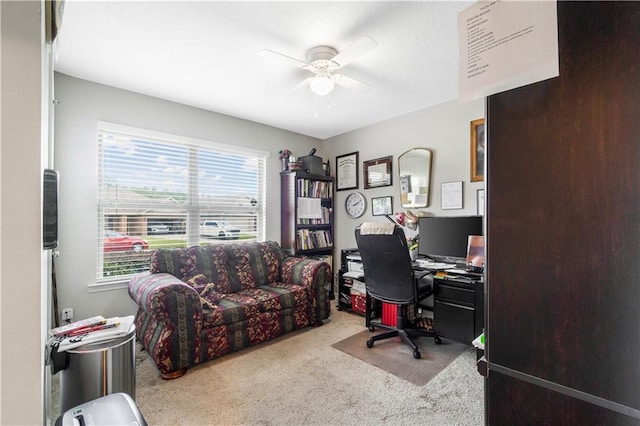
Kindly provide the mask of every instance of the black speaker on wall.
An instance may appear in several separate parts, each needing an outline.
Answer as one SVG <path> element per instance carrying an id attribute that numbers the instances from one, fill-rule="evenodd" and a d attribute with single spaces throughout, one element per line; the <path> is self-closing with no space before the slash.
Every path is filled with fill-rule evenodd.
<path id="1" fill-rule="evenodd" d="M 59 173 L 51 169 L 45 169 L 43 177 L 43 249 L 52 249 L 57 247 L 58 239 L 58 185 Z"/>

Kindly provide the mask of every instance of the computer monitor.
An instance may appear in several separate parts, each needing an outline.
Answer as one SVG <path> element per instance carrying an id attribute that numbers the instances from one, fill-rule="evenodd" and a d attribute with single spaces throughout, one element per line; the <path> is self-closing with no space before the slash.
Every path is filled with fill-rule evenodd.
<path id="1" fill-rule="evenodd" d="M 467 255 L 468 241 L 469 235 L 483 235 L 483 216 L 455 216 L 453 217 L 420 217 L 419 222 L 419 240 L 418 251 L 419 255 L 430 258 L 438 262 L 455 263 L 465 263 Z"/>

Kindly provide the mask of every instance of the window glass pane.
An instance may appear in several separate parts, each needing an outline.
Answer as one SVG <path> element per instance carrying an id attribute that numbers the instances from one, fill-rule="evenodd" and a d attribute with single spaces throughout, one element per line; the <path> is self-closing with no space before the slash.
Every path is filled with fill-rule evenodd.
<path id="1" fill-rule="evenodd" d="M 114 281 L 148 269 L 148 261 L 151 251 L 158 248 L 184 247 L 200 244 L 218 244 L 238 240 L 258 240 L 264 238 L 264 167 L 266 158 L 217 144 L 211 149 L 203 144 L 162 138 L 141 136 L 134 131 L 109 131 L 99 128 L 99 165 L 98 218 L 100 232 L 98 236 L 98 279 L 102 281 Z"/>

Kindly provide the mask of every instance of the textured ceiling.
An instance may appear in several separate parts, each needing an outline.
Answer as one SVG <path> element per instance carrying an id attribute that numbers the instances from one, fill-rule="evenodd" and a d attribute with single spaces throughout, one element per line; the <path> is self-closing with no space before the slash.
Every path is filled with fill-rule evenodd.
<path id="1" fill-rule="evenodd" d="M 259 2 L 169 1 L 151 2 L 66 0 L 60 32 L 54 50 L 56 71 L 80 78 L 233 116 L 323 139 L 457 98 L 458 55 L 456 14 L 473 3 L 459 1 L 387 2 Z M 346 65 L 339 72 L 370 84 L 371 88 L 347 88 L 339 86 L 326 97 L 314 96 L 307 86 L 299 86 L 311 73 L 286 63 L 259 54 L 264 48 L 306 61 L 307 50 L 317 45 L 327 45 L 341 51 L 365 35 L 377 41 L 377 47 Z"/>

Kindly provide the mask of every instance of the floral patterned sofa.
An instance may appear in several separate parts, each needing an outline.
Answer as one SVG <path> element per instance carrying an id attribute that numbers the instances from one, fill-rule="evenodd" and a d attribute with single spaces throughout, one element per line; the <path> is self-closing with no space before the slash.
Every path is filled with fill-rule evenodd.
<path id="1" fill-rule="evenodd" d="M 330 311 L 328 289 L 331 284 L 331 268 L 327 263 L 312 259 L 288 256 L 275 241 L 212 245 L 187 248 L 155 250 L 150 257 L 150 270 L 133 276 L 128 287 L 129 295 L 139 305 L 136 317 L 136 336 L 155 363 L 162 378 L 169 379 L 182 376 L 188 368 L 239 349 L 272 339 L 285 333 L 308 326 L 322 325 L 322 321 L 328 318 Z"/>

